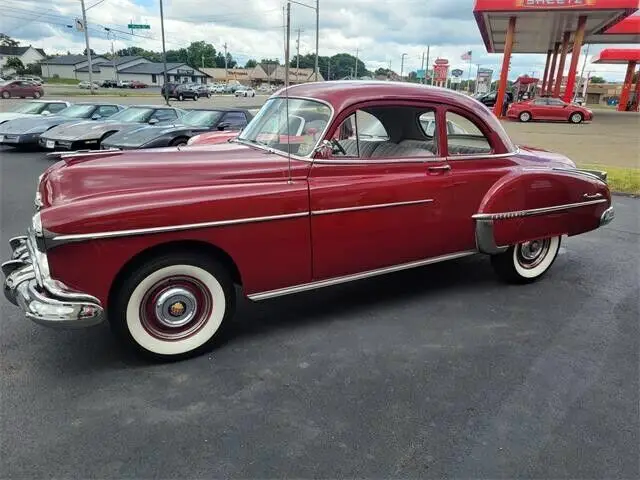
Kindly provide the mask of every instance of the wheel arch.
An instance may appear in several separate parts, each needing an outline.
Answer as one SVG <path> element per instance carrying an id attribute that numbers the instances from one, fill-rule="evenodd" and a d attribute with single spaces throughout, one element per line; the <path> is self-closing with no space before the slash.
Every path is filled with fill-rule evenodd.
<path id="1" fill-rule="evenodd" d="M 219 261 L 228 272 L 232 280 L 235 284 L 242 285 L 242 279 L 239 268 L 236 263 L 228 253 L 221 248 L 213 244 L 199 240 L 177 240 L 162 243 L 152 246 L 138 253 L 127 261 L 119 270 L 111 283 L 108 294 L 108 305 L 112 305 L 119 286 L 122 285 L 122 280 L 142 265 L 151 259 L 158 256 L 171 253 L 180 252 L 198 253 L 210 256 Z"/>

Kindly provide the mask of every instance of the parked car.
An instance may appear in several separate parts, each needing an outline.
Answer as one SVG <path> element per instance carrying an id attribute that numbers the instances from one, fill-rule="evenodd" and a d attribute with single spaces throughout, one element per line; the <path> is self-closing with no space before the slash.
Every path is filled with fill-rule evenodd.
<path id="1" fill-rule="evenodd" d="M 497 95 L 497 91 L 493 91 L 477 96 L 476 99 L 488 107 L 494 107 L 496 102 Z M 513 102 L 514 98 L 512 92 L 508 91 L 505 92 L 504 103 L 505 105 Z"/>
<path id="2" fill-rule="evenodd" d="M 118 88 L 130 88 L 131 81 L 129 80 L 119 80 L 118 83 Z"/>
<path id="3" fill-rule="evenodd" d="M 579 105 L 565 102 L 559 98 L 547 97 L 539 97 L 532 100 L 511 104 L 506 113 L 508 118 L 520 120 L 522 122 L 527 122 L 533 120 L 542 120 L 563 121 L 578 124 L 584 121 L 592 121 L 594 112 Z"/>
<path id="4" fill-rule="evenodd" d="M 235 90 L 234 95 L 237 97 L 243 96 L 244 97 L 255 97 L 256 93 L 252 88 L 248 87 L 240 87 Z"/>
<path id="5" fill-rule="evenodd" d="M 82 81 L 78 83 L 78 88 L 85 89 L 91 89 L 91 83 L 87 81 Z M 93 90 L 101 88 L 97 82 L 93 82 Z"/>
<path id="6" fill-rule="evenodd" d="M 39 144 L 43 147 L 51 150 L 58 149 L 65 150 L 98 149 L 103 141 L 110 136 L 118 132 L 136 128 L 142 124 L 155 125 L 168 125 L 178 120 L 185 112 L 173 107 L 136 105 L 127 108 L 99 122 L 91 121 L 82 121 L 63 125 L 49 130 L 41 135 Z"/>
<path id="7" fill-rule="evenodd" d="M 577 169 L 571 160 L 559 154 L 514 145 L 496 117 L 478 102 L 459 92 L 406 83 L 357 81 L 294 85 L 270 98 L 247 127 L 232 142 L 200 148 L 62 154 L 63 159 L 45 171 L 38 182 L 35 199 L 38 209 L 25 236 L 11 239 L 12 259 L 3 264 L 6 297 L 40 325 L 79 327 L 99 324 L 107 314 L 113 330 L 123 342 L 154 358 L 171 360 L 200 353 L 211 346 L 221 328 L 233 318 L 237 283 L 248 298 L 255 301 L 291 294 L 481 253 L 489 256 L 496 273 L 506 281 L 524 284 L 540 279 L 551 267 L 559 251 L 562 236 L 582 234 L 612 222 L 614 213 L 605 173 Z M 420 116 L 434 113 L 437 120 L 464 118 L 467 135 L 451 134 L 439 126 L 437 139 L 428 135 L 420 125 Z M 357 136 L 358 124 L 381 124 L 389 138 L 383 142 L 370 142 Z M 305 142 L 292 144 L 282 141 L 282 124 L 299 123 L 303 118 Z M 310 123 L 326 125 L 322 130 L 311 132 Z"/>
<path id="8" fill-rule="evenodd" d="M 245 127 L 252 118 L 251 113 L 243 109 L 223 108 L 209 109 L 188 110 L 178 121 L 171 125 L 144 125 L 134 129 L 120 132 L 112 135 L 101 143 L 101 149 L 132 149 L 153 148 L 173 146 L 185 146 L 190 138 L 202 132 L 215 131 L 237 131 Z"/>
<path id="9" fill-rule="evenodd" d="M 182 101 L 186 99 L 191 99 L 195 101 L 199 98 L 198 92 L 187 85 L 183 84 L 168 83 L 167 86 L 163 85 L 161 89 L 161 95 L 165 96 L 168 89 L 168 98 L 173 98 Z"/>
<path id="10" fill-rule="evenodd" d="M 104 88 L 117 88 L 118 86 L 118 82 L 115 80 L 104 80 L 101 85 Z"/>
<path id="11" fill-rule="evenodd" d="M 16 98 L 24 98 L 31 97 L 37 99 L 44 95 L 44 91 L 43 87 L 35 84 L 35 83 L 25 80 L 9 80 L 0 84 L 0 95 L 3 99 Z"/>
<path id="12" fill-rule="evenodd" d="M 72 104 L 65 101 L 51 100 L 53 101 L 31 100 L 25 102 L 17 103 L 9 107 L 6 111 L 0 112 L 0 124 L 19 118 L 39 116 L 40 115 L 44 116 L 58 113 Z"/>
<path id="13" fill-rule="evenodd" d="M 130 82 L 129 87 L 133 89 L 147 88 L 149 86 L 143 82 L 135 80 L 134 80 Z"/>
<path id="14" fill-rule="evenodd" d="M 20 118 L 8 121 L 0 125 L 0 145 L 12 146 L 16 148 L 37 146 L 42 133 L 54 127 L 70 122 L 75 122 L 86 119 L 100 119 L 111 115 L 125 108 L 114 103 L 91 102 L 75 103 L 54 115 L 30 117 L 28 118 Z"/>

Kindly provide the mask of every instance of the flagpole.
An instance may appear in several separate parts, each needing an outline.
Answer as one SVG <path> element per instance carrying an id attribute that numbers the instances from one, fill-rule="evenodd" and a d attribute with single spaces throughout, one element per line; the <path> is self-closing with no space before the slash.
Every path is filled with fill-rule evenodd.
<path id="1" fill-rule="evenodd" d="M 467 88 L 467 92 L 471 93 L 470 84 L 471 67 L 472 61 L 472 51 L 469 52 L 469 56 L 468 63 L 469 61 L 468 72 L 468 77 Z"/>

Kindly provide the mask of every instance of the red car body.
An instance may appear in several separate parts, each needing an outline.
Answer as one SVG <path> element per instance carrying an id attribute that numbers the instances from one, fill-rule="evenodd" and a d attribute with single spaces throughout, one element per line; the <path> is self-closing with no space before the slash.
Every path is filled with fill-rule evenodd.
<path id="1" fill-rule="evenodd" d="M 133 89 L 142 88 L 146 88 L 147 86 L 148 85 L 140 81 L 134 80 L 130 83 L 129 87 Z"/>
<path id="2" fill-rule="evenodd" d="M 533 120 L 560 121 L 575 123 L 580 123 L 584 121 L 591 121 L 593 118 L 593 111 L 575 104 L 567 103 L 558 98 L 544 97 L 539 97 L 531 100 L 511 104 L 508 109 L 506 114 L 508 118 L 515 119 L 525 122 Z"/>
<path id="3" fill-rule="evenodd" d="M 239 133 L 237 130 L 226 130 L 224 131 L 215 131 L 202 133 L 194 136 L 189 139 L 188 145 L 213 145 L 226 142 L 237 137 Z"/>
<path id="4" fill-rule="evenodd" d="M 10 299 L 24 308 L 30 318 L 43 324 L 90 325 L 102 321 L 108 308 L 110 319 L 139 315 L 119 299 L 121 286 L 138 278 L 136 272 L 153 267 L 157 255 L 165 261 L 175 252 L 199 252 L 214 260 L 251 300 L 260 300 L 477 253 L 507 258 L 515 245 L 531 245 L 539 239 L 585 233 L 611 221 L 614 215 L 604 174 L 579 170 L 563 155 L 513 145 L 495 116 L 482 103 L 451 91 L 415 85 L 380 82 L 329 82 L 289 87 L 289 98 L 312 99 L 332 110 L 318 147 L 309 156 L 287 155 L 267 147 L 234 141 L 194 148 L 66 154 L 40 177 L 36 198 L 38 207 L 29 236 L 12 240 L 13 260 L 3 267 Z M 433 107 L 437 120 L 437 154 L 426 158 L 377 158 L 373 160 L 337 158 L 326 142 L 335 137 L 344 119 L 358 108 L 399 105 L 415 108 Z M 449 149 L 444 117 L 447 112 L 457 112 L 477 124 L 491 145 L 490 153 L 454 155 Z M 74 309 L 55 319 L 33 309 L 38 294 L 48 301 L 68 302 Z M 187 338 L 155 349 L 138 341 L 141 351 L 167 357 Z M 182 313 L 184 304 L 172 303 L 172 313 Z M 124 331 L 131 320 L 113 320 Z M 124 336 L 147 335 L 139 329 Z M 271 97 L 281 101 L 284 90 Z M 181 354 L 195 350 L 188 346 Z M 213 133 L 217 138 L 228 132 Z"/>
<path id="5" fill-rule="evenodd" d="M 44 91 L 43 87 L 32 82 L 21 80 L 13 80 L 0 85 L 0 97 L 5 99 L 12 98 L 39 98 L 44 95 Z"/>

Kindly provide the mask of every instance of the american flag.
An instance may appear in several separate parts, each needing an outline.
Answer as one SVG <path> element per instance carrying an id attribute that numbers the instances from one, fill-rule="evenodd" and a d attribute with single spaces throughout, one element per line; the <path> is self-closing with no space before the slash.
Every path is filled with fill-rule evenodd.
<path id="1" fill-rule="evenodd" d="M 471 60 L 472 58 L 472 51 L 466 51 L 461 57 L 462 60 Z"/>

